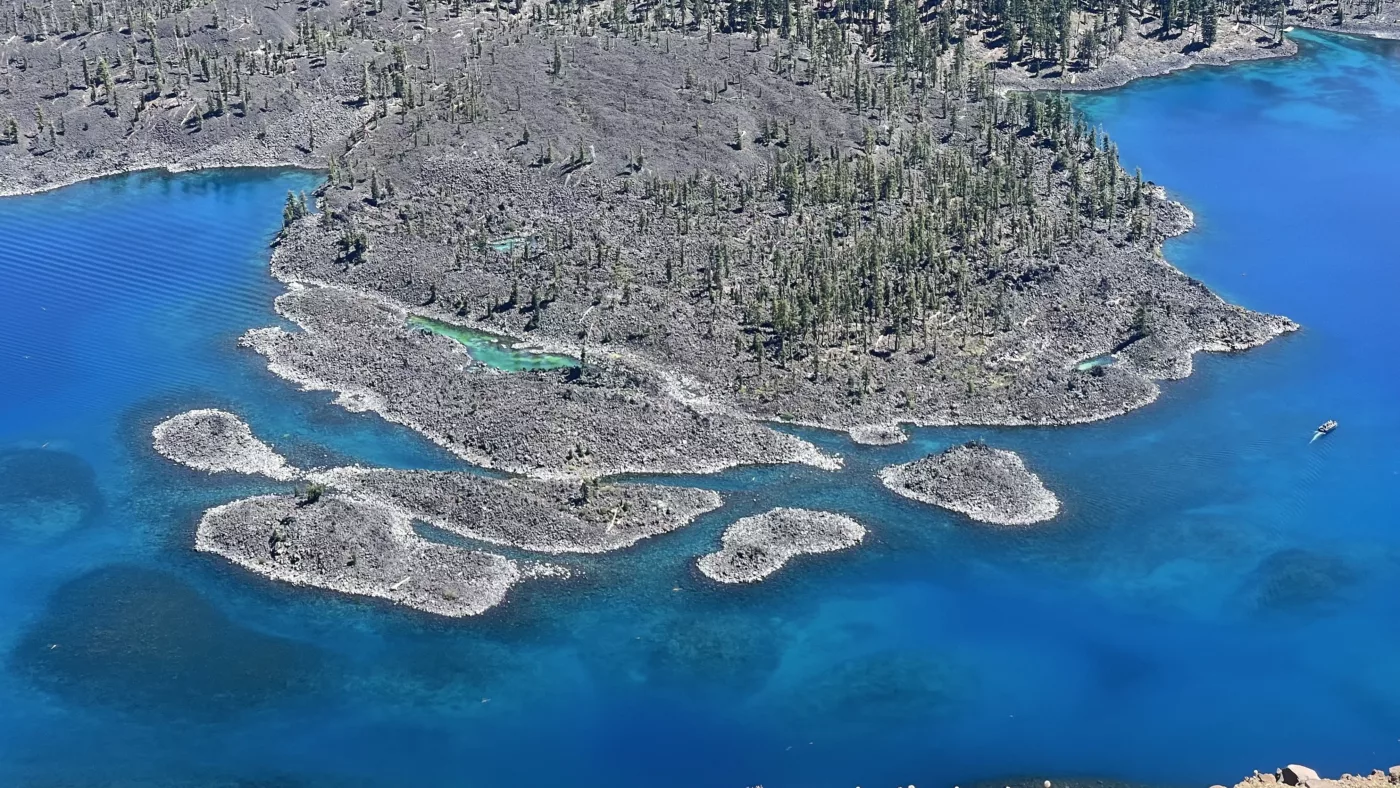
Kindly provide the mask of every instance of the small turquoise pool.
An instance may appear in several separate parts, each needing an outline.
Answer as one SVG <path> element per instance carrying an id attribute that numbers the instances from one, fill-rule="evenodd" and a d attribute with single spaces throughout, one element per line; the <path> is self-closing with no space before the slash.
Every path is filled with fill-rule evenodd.
<path id="1" fill-rule="evenodd" d="M 475 329 L 422 316 L 409 316 L 408 323 L 412 326 L 453 339 L 465 346 L 474 361 L 509 372 L 562 369 L 578 367 L 579 361 L 569 356 L 513 347 L 508 338 Z"/>

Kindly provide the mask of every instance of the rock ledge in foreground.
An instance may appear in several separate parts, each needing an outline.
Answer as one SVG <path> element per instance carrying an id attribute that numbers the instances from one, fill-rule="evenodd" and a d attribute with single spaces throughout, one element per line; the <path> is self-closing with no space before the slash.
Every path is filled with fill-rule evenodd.
<path id="1" fill-rule="evenodd" d="M 724 583 L 758 582 L 781 568 L 797 555 L 830 552 L 855 546 L 865 537 L 866 529 L 853 519 L 833 513 L 793 508 L 776 508 L 762 514 L 743 518 L 730 525 L 723 534 L 721 550 L 703 556 L 696 561 L 700 571 L 712 580 Z"/>
<path id="2" fill-rule="evenodd" d="M 1307 786 L 1307 788 L 1392 788 L 1400 783 L 1400 766 L 1392 766 L 1388 771 L 1374 770 L 1368 775 L 1343 774 L 1340 778 L 1332 779 L 1320 777 L 1316 771 L 1308 767 L 1294 764 L 1290 764 L 1271 773 L 1261 773 L 1257 771 L 1253 775 L 1237 784 L 1234 788 L 1264 788 L 1281 785 L 1294 786 Z"/>
<path id="3" fill-rule="evenodd" d="M 964 514 L 975 520 L 998 525 L 1027 525 L 1051 519 L 1059 512 L 1060 502 L 1035 474 L 1028 470 L 1019 456 L 1010 451 L 994 449 L 977 442 L 969 442 L 909 463 L 886 467 L 880 473 L 881 480 L 888 488 L 902 496 Z"/>

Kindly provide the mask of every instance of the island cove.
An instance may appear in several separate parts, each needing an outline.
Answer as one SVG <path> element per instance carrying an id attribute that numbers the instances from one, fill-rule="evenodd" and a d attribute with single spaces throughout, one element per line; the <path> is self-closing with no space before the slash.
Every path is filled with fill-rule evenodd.
<path id="1" fill-rule="evenodd" d="M 693 573 L 703 553 L 745 573 L 794 559 L 768 582 L 813 592 L 802 576 L 830 577 L 840 566 L 864 567 L 876 556 L 897 566 L 883 540 L 898 532 L 882 505 L 913 519 L 931 516 L 885 492 L 860 506 L 802 485 L 801 479 L 839 478 L 853 489 L 889 466 L 916 463 L 980 433 L 946 429 L 932 444 L 924 431 L 879 458 L 817 431 L 766 427 L 765 421 L 786 419 L 848 431 L 865 443 L 894 445 L 905 435 L 896 425 L 1051 423 L 1093 420 L 1152 400 L 1159 379 L 1186 375 L 1194 349 L 1229 349 L 1256 344 L 1292 324 L 1228 306 L 1151 256 L 1152 246 L 1183 227 L 1187 216 L 1149 185 L 1140 192 L 1149 253 L 1111 271 L 1102 304 L 1067 262 L 1047 277 L 993 279 L 1000 289 L 979 290 L 989 259 L 949 268 L 930 291 L 946 293 L 933 312 L 951 331 L 900 316 L 898 299 L 882 301 L 887 326 L 865 316 L 837 343 L 798 317 L 785 330 L 779 311 L 800 312 L 800 297 L 772 297 L 789 263 L 780 226 L 755 247 L 758 259 L 776 249 L 772 272 L 752 277 L 743 244 L 722 251 L 691 243 L 711 231 L 699 226 L 748 199 L 740 186 L 708 220 L 703 213 L 704 179 L 679 182 L 692 193 L 639 223 L 686 222 L 685 238 L 660 245 L 653 269 L 631 258 L 621 219 L 571 248 L 580 258 L 561 265 L 556 287 L 550 256 L 570 251 L 568 228 L 512 216 L 535 186 L 513 192 L 483 238 L 507 238 L 519 226 L 542 227 L 540 246 L 472 244 L 421 268 L 404 242 L 447 220 L 404 197 L 411 190 L 385 166 L 348 190 L 334 182 L 318 216 L 290 216 L 272 265 L 289 287 L 276 308 L 300 329 L 252 329 L 243 339 L 279 375 L 409 426 L 478 466 L 520 476 L 493 479 L 466 469 L 398 470 L 379 460 L 310 460 L 260 425 L 267 416 L 217 399 L 160 406 L 158 418 L 142 422 L 146 444 L 155 422 L 197 408 L 189 420 L 237 448 L 220 453 L 205 442 L 168 454 L 203 471 L 268 470 L 278 489 L 239 489 L 186 518 L 175 539 L 225 557 L 280 580 L 382 598 L 445 615 L 476 613 L 519 592 L 524 614 L 547 598 L 635 572 L 656 581 L 648 555 Z M 1280 549 L 1260 564 L 1248 598 L 1269 611 L 1352 586 L 1347 558 L 1315 560 Z M 964 665 L 889 658 L 859 655 L 861 669 L 933 708 L 973 691 Z M 479 358 L 463 343 L 412 327 L 409 315 L 421 315 L 579 360 L 576 370 L 517 370 Z M 1065 501 L 1065 520 L 1044 530 L 1073 535 L 1078 509 L 1103 505 L 1081 485 L 1069 484 L 1029 430 L 1025 439 L 991 430 L 992 443 L 1019 448 Z M 753 508 L 707 491 L 749 475 L 772 481 L 792 476 L 812 500 L 777 501 L 756 493 Z M 1118 206 L 1084 229 L 1132 249 L 1132 224 L 1113 225 L 1112 213 L 1132 206 L 1135 186 L 1120 172 Z M 1157 265 L 1174 300 L 1122 300 L 1135 286 L 1113 276 Z M 1078 320 L 1079 344 L 1051 352 L 1034 349 L 1035 326 L 1058 314 L 1061 329 Z M 790 691 L 840 705 L 838 693 L 792 684 L 791 668 L 763 684 L 759 709 Z M 580 154 L 581 167 L 557 166 L 569 189 L 587 191 L 603 150 Z M 923 374 L 936 382 L 929 399 L 957 405 L 957 413 L 929 412 L 900 385 Z M 542 561 L 528 552 L 575 556 L 627 546 L 629 552 L 572 569 L 562 557 Z M 1066 180 L 1036 199 L 1072 195 L 1072 168 L 1032 158 Z M 788 503 L 815 509 L 809 522 L 772 519 Z M 1066 287 L 1057 309 L 1036 308 L 1039 288 Z M 899 132 L 875 140 L 877 163 L 900 147 Z M 679 657 L 673 654 L 642 661 L 652 681 Z M 479 294 L 459 285 L 481 269 L 496 279 Z M 1084 360 L 1117 350 L 1121 360 L 1110 366 L 1076 370 Z M 336 262 L 325 270 L 300 267 L 320 247 Z M 1087 270 L 1104 250 L 1071 239 Z M 534 514 L 504 522 L 495 513 L 522 503 Z M 549 192 L 542 203 L 567 215 L 569 196 Z M 748 654 L 753 646 L 722 640 L 713 653 Z M 882 293 L 894 272 L 876 270 L 868 293 Z M 499 424 L 541 425 L 546 435 L 533 438 Z M 331 582 L 308 566 L 349 567 Z M 752 518 L 729 539 L 713 527 Z M 707 629 L 691 626 L 684 643 L 706 643 Z M 616 474 L 716 474 L 667 480 Z M 1005 547 L 998 530 L 962 528 Z M 735 154 L 768 147 L 741 136 Z M 452 542 L 419 527 L 416 521 L 469 541 Z M 450 176 L 423 184 L 424 194 L 446 189 Z M 881 708 L 872 686 L 858 708 Z M 355 216 L 353 228 L 336 227 L 337 211 Z M 638 164 L 631 189 L 654 177 Z M 683 575 L 656 590 L 689 589 Z M 736 598 L 753 590 L 709 589 Z M 1059 440 L 1092 451 L 1065 431 Z M 1020 530 L 1022 545 L 1044 544 Z M 1087 295 L 1094 308 L 1072 311 Z"/>

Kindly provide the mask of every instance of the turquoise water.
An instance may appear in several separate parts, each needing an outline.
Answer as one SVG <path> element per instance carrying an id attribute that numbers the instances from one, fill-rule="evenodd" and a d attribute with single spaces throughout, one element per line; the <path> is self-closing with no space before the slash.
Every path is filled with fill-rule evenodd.
<path id="1" fill-rule="evenodd" d="M 188 548 L 200 509 L 266 485 L 175 469 L 148 450 L 149 426 L 187 406 L 226 406 L 302 464 L 352 460 L 403 467 L 451 467 L 451 458 L 370 416 L 348 414 L 271 376 L 235 339 L 244 328 L 276 323 L 265 261 L 286 190 L 311 188 L 313 176 L 281 173 L 125 177 L 0 203 L 0 617 L 0 784 L 180 784 L 570 786 L 940 786 L 1025 776 L 1090 775 L 1197 787 L 1294 761 L 1335 773 L 1400 763 L 1400 456 L 1400 378 L 1387 315 L 1400 287 L 1400 255 L 1393 244 L 1394 186 L 1400 179 L 1400 54 L 1383 44 L 1303 35 L 1304 55 L 1294 60 L 1188 72 L 1079 101 L 1118 141 L 1125 157 L 1197 210 L 1201 228 L 1168 248 L 1172 261 L 1241 303 L 1295 317 L 1306 330 L 1244 355 L 1206 357 L 1152 407 L 1106 423 L 1061 429 L 919 431 L 908 445 L 866 450 L 830 434 L 812 436 L 848 459 L 845 470 L 746 468 L 699 481 L 721 489 L 727 504 L 690 527 L 612 556 L 565 559 L 586 574 L 566 584 L 523 585 L 505 607 L 477 620 L 445 621 L 365 601 L 272 585 Z M 1020 452 L 1066 502 L 1059 520 L 1031 530 L 984 529 L 887 494 L 873 479 L 874 470 L 974 436 Z M 854 514 L 872 531 L 860 549 L 797 561 L 759 587 L 717 588 L 691 568 L 730 520 L 775 505 L 804 505 Z M 1310 446 L 1312 428 L 1332 417 L 1338 432 Z"/>
<path id="2" fill-rule="evenodd" d="M 512 372 L 519 371 L 560 369 L 578 366 L 578 360 L 564 355 L 545 353 L 533 350 L 513 348 L 511 339 L 459 325 L 420 316 L 409 316 L 408 323 L 412 326 L 451 338 L 465 346 L 473 360 L 494 368 Z"/>

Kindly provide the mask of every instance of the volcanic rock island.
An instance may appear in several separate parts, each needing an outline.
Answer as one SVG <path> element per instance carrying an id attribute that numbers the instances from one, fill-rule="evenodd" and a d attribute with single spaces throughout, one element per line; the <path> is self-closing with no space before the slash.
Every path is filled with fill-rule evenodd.
<path id="1" fill-rule="evenodd" d="M 741 465 L 794 463 L 834 470 L 841 462 L 777 422 L 843 431 L 864 444 L 895 444 L 917 426 L 1071 424 L 1108 418 L 1153 402 L 1161 381 L 1189 375 L 1194 353 L 1247 350 L 1299 327 L 1289 320 L 1231 305 L 1162 259 L 1162 241 L 1191 228 L 1192 214 L 1118 159 L 1116 144 L 1043 86 L 1103 86 L 1194 64 L 1290 54 L 1285 23 L 1393 36 L 1400 14 L 1396 1 L 1297 8 L 1270 20 L 1247 17 L 1243 6 L 1177 4 L 1165 20 L 1144 4 L 887 2 L 868 5 L 748 0 L 547 3 L 536 0 L 370 0 L 170 2 L 20 3 L 0 17 L 0 194 L 21 194 L 130 170 L 292 166 L 323 170 L 326 182 L 312 195 L 288 195 L 270 272 L 287 287 L 275 307 L 288 326 L 251 326 L 240 342 L 284 380 L 413 429 L 490 474 L 293 467 L 234 414 L 210 409 L 174 415 L 154 429 L 155 451 L 201 472 L 261 474 L 283 491 L 217 506 L 201 518 L 193 544 L 268 577 L 460 617 L 499 605 L 515 582 L 569 574 L 558 565 L 509 556 L 612 552 L 681 527 L 723 503 L 713 491 L 628 482 L 626 474 L 706 474 Z M 1033 522 L 1055 514 L 1055 500 L 1013 456 L 965 447 L 882 474 L 895 491 L 994 522 Z M 795 555 L 855 545 L 865 529 L 835 514 L 781 510 L 733 524 L 700 570 L 721 582 L 762 578 Z M 473 548 L 423 540 L 415 521 L 453 532 Z"/>

